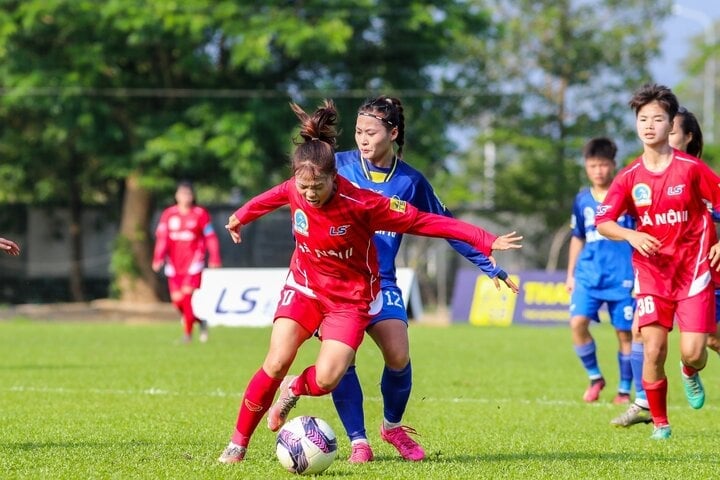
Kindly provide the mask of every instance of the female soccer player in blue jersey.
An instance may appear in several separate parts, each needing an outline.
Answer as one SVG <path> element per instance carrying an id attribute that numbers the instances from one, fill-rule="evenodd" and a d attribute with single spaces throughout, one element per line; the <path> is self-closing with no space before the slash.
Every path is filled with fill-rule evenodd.
<path id="1" fill-rule="evenodd" d="M 571 218 L 572 235 L 569 249 L 566 288 L 571 295 L 570 310 L 571 315 L 570 322 L 574 349 L 588 376 L 590 383 L 583 396 L 585 402 L 596 402 L 605 383 L 597 358 L 595 341 L 589 330 L 590 321 L 599 322 L 599 310 L 603 304 L 607 304 L 611 323 L 615 329 L 618 340 L 618 358 L 620 381 L 614 403 L 629 403 L 633 377 L 631 365 L 631 329 L 635 302 L 632 296 L 633 280 L 634 276 L 631 261 L 632 247 L 626 242 L 617 242 L 609 240 L 600 235 L 594 225 L 596 208 L 603 200 L 613 178 L 617 148 L 614 141 L 600 136 L 587 142 L 583 150 L 586 174 L 591 186 L 580 191 L 575 198 Z M 635 228 L 634 219 L 624 215 L 619 221 L 626 228 Z"/>
<path id="2" fill-rule="evenodd" d="M 426 212 L 452 216 L 435 194 L 427 179 L 402 159 L 405 129 L 403 107 L 399 99 L 382 96 L 367 101 L 359 108 L 355 132 L 357 150 L 336 153 L 337 171 L 356 185 L 409 203 Z M 376 232 L 375 239 L 379 260 L 383 304 L 382 311 L 374 317 L 367 331 L 383 353 L 385 365 L 381 380 L 381 389 L 384 405 L 384 417 L 380 432 L 383 439 L 394 446 L 403 458 L 414 461 L 422 460 L 425 456 L 424 449 L 407 434 L 416 433 L 414 429 L 400 424 L 411 392 L 412 375 L 407 328 L 408 320 L 406 309 L 396 277 L 395 260 L 403 235 L 392 232 Z M 351 366 L 332 395 L 337 410 L 352 444 L 351 463 L 362 463 L 372 460 L 373 454 L 367 439 L 364 423 L 363 396 L 355 366 Z M 450 240 L 452 247 L 491 277 L 500 289 L 499 278 L 515 293 L 519 290 L 506 273 L 483 254 L 464 243 Z"/>

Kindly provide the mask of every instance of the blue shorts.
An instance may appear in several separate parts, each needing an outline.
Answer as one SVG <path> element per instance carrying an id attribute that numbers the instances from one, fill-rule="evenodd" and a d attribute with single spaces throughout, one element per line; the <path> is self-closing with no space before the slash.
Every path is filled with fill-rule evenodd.
<path id="1" fill-rule="evenodd" d="M 716 304 L 715 317 L 716 323 L 720 323 L 720 289 L 716 289 L 715 292 L 715 306 Z"/>
<path id="2" fill-rule="evenodd" d="M 404 321 L 407 325 L 408 321 L 407 311 L 400 288 L 396 285 L 382 287 L 380 294 L 383 300 L 383 304 L 379 313 L 373 316 L 369 326 L 371 326 L 381 321 L 391 319 L 398 319 Z"/>
<path id="3" fill-rule="evenodd" d="M 607 300 L 596 298 L 590 295 L 587 289 L 576 286 L 571 296 L 570 311 L 571 316 L 585 316 L 596 322 L 600 322 L 599 311 L 603 303 L 607 303 L 608 310 L 613 327 L 617 330 L 622 331 L 630 331 L 632 326 L 633 316 L 636 303 L 635 299 L 630 296 L 620 300 Z"/>

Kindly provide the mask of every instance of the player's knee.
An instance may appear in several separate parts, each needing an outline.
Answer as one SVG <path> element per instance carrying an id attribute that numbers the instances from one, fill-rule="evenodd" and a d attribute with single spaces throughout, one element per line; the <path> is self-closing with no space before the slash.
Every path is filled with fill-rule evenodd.
<path id="1" fill-rule="evenodd" d="M 286 375 L 288 371 L 290 366 L 290 362 L 286 361 L 281 357 L 276 357 L 268 357 L 263 364 L 263 370 L 272 378 L 282 378 Z"/>
<path id="2" fill-rule="evenodd" d="M 387 368 L 398 371 L 402 370 L 407 366 L 410 361 L 410 358 L 408 354 L 399 353 L 395 355 L 390 355 L 385 357 L 385 364 Z"/>

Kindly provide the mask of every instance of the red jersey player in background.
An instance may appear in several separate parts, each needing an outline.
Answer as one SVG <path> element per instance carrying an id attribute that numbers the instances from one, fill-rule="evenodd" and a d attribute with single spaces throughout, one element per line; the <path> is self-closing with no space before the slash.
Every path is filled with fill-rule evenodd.
<path id="1" fill-rule="evenodd" d="M 256 372 L 245 390 L 231 442 L 218 459 L 223 463 L 235 463 L 244 459 L 251 435 L 267 410 L 269 429 L 278 431 L 301 395 L 319 396 L 330 393 L 338 384 L 352 361 L 373 315 L 382 306 L 378 261 L 373 239 L 376 231 L 382 230 L 454 239 L 466 242 L 487 256 L 494 250 L 517 249 L 521 238 L 514 232 L 498 237 L 470 224 L 452 218 L 422 212 L 408 203 L 356 187 L 337 173 L 334 153 L 337 115 L 333 102 L 327 101 L 310 116 L 295 104 L 290 104 L 301 122 L 300 141 L 291 157 L 294 177 L 253 198 L 231 216 L 226 227 L 235 243 L 241 242 L 241 227 L 282 206 L 289 204 L 296 243 L 288 275 L 275 315 L 268 352 L 261 368 Z M 317 330 L 322 343 L 315 364 L 308 367 L 298 376 L 286 376 L 301 344 Z M 275 405 L 271 406 L 277 388 L 281 393 Z"/>
<path id="2" fill-rule="evenodd" d="M 665 370 L 668 336 L 676 317 L 680 333 L 681 369 L 686 396 L 693 409 L 702 407 L 705 396 L 698 372 L 705 367 L 707 356 L 705 347 L 708 335 L 716 330 L 714 292 L 710 269 L 719 267 L 720 243 L 715 243 L 714 225 L 703 199 L 707 199 L 716 211 L 720 210 L 720 177 L 701 161 L 669 146 L 669 137 L 678 108 L 677 98 L 668 87 L 657 85 L 646 85 L 636 91 L 629 104 L 635 112 L 637 133 L 643 144 L 643 154 L 618 174 L 612 184 L 604 201 L 597 209 L 596 224 L 599 232 L 611 240 L 627 240 L 634 248 L 633 259 L 636 281 L 638 324 L 644 344 L 643 382 L 654 427 L 652 439 L 666 439 L 672 435 L 667 412 L 667 379 Z M 626 212 L 638 219 L 638 230 L 623 228 L 615 221 Z"/>
<path id="3" fill-rule="evenodd" d="M 176 205 L 169 207 L 162 212 L 156 231 L 156 239 L 152 267 L 154 271 L 159 272 L 161 267 L 165 264 L 164 272 L 167 278 L 171 301 L 182 315 L 182 319 L 185 343 L 191 341 L 194 323 L 200 323 L 200 342 L 207 341 L 207 324 L 195 317 L 191 304 L 192 293 L 200 286 L 202 272 L 205 266 L 206 255 L 209 255 L 208 267 L 212 268 L 221 267 L 219 242 L 211 222 L 211 218 L 207 210 L 195 204 L 195 194 L 191 182 L 183 181 L 178 184 L 175 195 Z"/>
<path id="4" fill-rule="evenodd" d="M 0 250 L 2 250 L 6 253 L 10 255 L 16 256 L 20 254 L 20 247 L 14 242 L 10 240 L 0 237 Z"/>

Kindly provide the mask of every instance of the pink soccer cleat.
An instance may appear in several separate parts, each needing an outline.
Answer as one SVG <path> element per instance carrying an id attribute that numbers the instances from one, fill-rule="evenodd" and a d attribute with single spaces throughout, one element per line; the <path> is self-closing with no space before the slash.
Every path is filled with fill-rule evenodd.
<path id="1" fill-rule="evenodd" d="M 391 429 L 386 429 L 382 424 L 380 433 L 383 440 L 393 445 L 404 459 L 414 461 L 419 461 L 425 459 L 425 453 L 423 449 L 419 444 L 409 437 L 408 433 L 418 435 L 417 431 L 410 427 L 402 425 Z"/>
<path id="2" fill-rule="evenodd" d="M 583 400 L 589 403 L 597 401 L 599 398 L 600 393 L 605 386 L 605 382 L 603 378 L 599 378 L 601 379 L 592 380 L 590 385 L 585 392 L 583 396 Z"/>
<path id="3" fill-rule="evenodd" d="M 374 457 L 373 451 L 368 443 L 364 442 L 358 442 L 352 444 L 352 451 L 348 461 L 354 464 L 366 463 L 372 461 Z"/>
<path id="4" fill-rule="evenodd" d="M 629 404 L 631 400 L 630 395 L 631 394 L 620 392 L 618 392 L 618 393 L 613 400 L 613 404 L 619 405 L 624 404 Z"/>
<path id="5" fill-rule="evenodd" d="M 294 408 L 299 398 L 292 391 L 290 387 L 292 383 L 298 376 L 286 376 L 283 380 L 279 388 L 280 393 L 277 402 L 269 409 L 267 421 L 269 429 L 274 432 L 278 431 L 286 421 L 289 411 Z"/>

